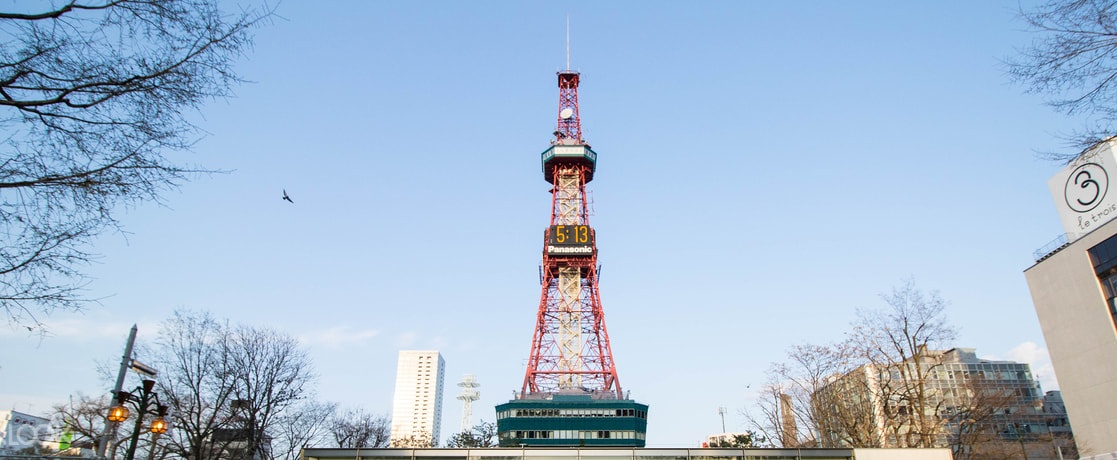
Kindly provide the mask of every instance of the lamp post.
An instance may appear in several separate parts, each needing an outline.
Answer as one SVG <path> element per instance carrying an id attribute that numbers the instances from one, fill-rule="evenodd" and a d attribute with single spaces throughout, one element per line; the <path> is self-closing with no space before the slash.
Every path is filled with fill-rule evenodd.
<path id="1" fill-rule="evenodd" d="M 116 392 L 116 404 L 109 408 L 107 419 L 115 424 L 125 421 L 129 417 L 130 413 L 124 403 L 129 403 L 135 408 L 137 413 L 134 427 L 131 436 L 128 449 L 124 460 L 133 460 L 138 441 L 143 425 L 144 416 L 149 413 L 156 415 L 150 426 L 150 430 L 153 434 L 152 441 L 153 445 L 152 450 L 154 454 L 154 444 L 158 436 L 168 430 L 168 424 L 165 419 L 168 407 L 161 404 L 157 393 L 153 391 L 155 380 L 145 379 L 140 386 L 130 392 L 120 391 Z"/>

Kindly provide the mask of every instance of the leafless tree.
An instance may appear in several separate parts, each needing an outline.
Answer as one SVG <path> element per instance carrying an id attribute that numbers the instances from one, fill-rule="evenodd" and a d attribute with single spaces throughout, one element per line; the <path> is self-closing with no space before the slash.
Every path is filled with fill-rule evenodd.
<path id="1" fill-rule="evenodd" d="M 245 326 L 234 327 L 213 318 L 211 314 L 179 311 L 163 324 L 158 342 L 159 392 L 171 409 L 175 428 L 169 437 L 169 449 L 180 457 L 193 460 L 236 457 L 267 458 L 274 452 L 268 445 L 282 433 L 281 424 L 297 420 L 300 404 L 309 401 L 314 376 L 309 358 L 294 338 L 275 331 Z M 297 444 L 300 440 L 286 439 Z"/>
<path id="2" fill-rule="evenodd" d="M 859 447 L 864 448 L 885 447 L 877 428 L 881 422 L 881 414 L 877 408 L 875 396 L 876 389 L 867 365 L 830 378 L 830 382 L 812 394 L 809 403 L 814 416 L 814 421 L 819 437 L 818 447 Z"/>
<path id="3" fill-rule="evenodd" d="M 231 346 L 229 355 L 233 373 L 228 377 L 234 388 L 234 393 L 242 404 L 238 414 L 247 429 L 246 450 L 253 459 L 257 453 L 265 456 L 270 450 L 267 445 L 283 416 L 290 413 L 297 404 L 309 396 L 309 385 L 315 377 L 309 356 L 293 337 L 271 330 L 242 326 L 235 329 L 230 335 Z"/>
<path id="4" fill-rule="evenodd" d="M 849 343 L 858 348 L 873 373 L 879 404 L 890 438 L 887 444 L 897 447 L 932 447 L 944 434 L 938 415 L 944 403 L 932 387 L 933 373 L 943 363 L 941 354 L 928 353 L 952 342 L 957 332 L 947 321 L 945 315 L 946 302 L 936 292 L 924 293 L 910 280 L 881 296 L 886 305 L 883 309 L 860 310 Z"/>
<path id="5" fill-rule="evenodd" d="M 54 406 L 52 419 L 56 429 L 60 431 L 64 429 L 70 430 L 73 436 L 71 443 L 74 446 L 94 446 L 103 433 L 106 411 L 113 401 L 107 396 L 96 398 L 80 394 L 68 404 L 59 404 Z M 115 442 L 118 446 L 128 438 L 130 426 L 121 423 L 121 430 Z"/>
<path id="6" fill-rule="evenodd" d="M 909 281 L 881 296 L 886 305 L 883 309 L 860 310 L 845 341 L 830 345 L 799 345 L 789 349 L 786 361 L 773 363 L 767 372 L 768 380 L 753 410 L 746 412 L 754 428 L 773 442 L 786 447 L 930 447 L 946 438 L 947 433 L 938 415 L 944 402 L 932 385 L 935 370 L 941 365 L 941 354 L 929 352 L 952 341 L 956 332 L 945 320 L 945 302 L 935 293 L 926 294 Z"/>
<path id="7" fill-rule="evenodd" d="M 155 200 L 202 170 L 170 159 L 167 154 L 188 150 L 200 133 L 188 117 L 210 99 L 226 97 L 240 80 L 233 70 L 234 63 L 251 44 L 251 30 L 271 16 L 271 7 L 245 9 L 231 16 L 219 10 L 219 0 L 70 0 L 66 1 L 9 4 L 10 11 L 0 11 L 0 29 L 6 38 L 0 54 L 0 127 L 4 133 L 0 149 L 0 309 L 10 323 L 43 330 L 43 315 L 56 310 L 79 310 L 86 302 L 82 269 L 94 256 L 88 248 L 93 238 L 108 229 L 121 228 L 113 213 L 116 208 Z"/>
<path id="8" fill-rule="evenodd" d="M 836 383 L 837 378 L 852 372 L 860 364 L 851 353 L 847 344 L 820 345 L 803 344 L 791 347 L 787 352 L 786 361 L 774 363 L 769 367 L 763 396 L 759 399 L 753 411 L 746 411 L 746 415 L 755 429 L 767 439 L 783 447 L 840 447 L 845 446 L 872 447 L 872 427 L 868 419 L 872 413 L 865 408 L 864 403 L 852 398 L 855 389 L 841 388 L 855 383 L 851 378 Z"/>
<path id="9" fill-rule="evenodd" d="M 333 403 L 324 403 L 310 400 L 302 403 L 280 416 L 274 431 L 272 457 L 277 460 L 297 460 L 300 456 L 302 449 L 319 446 L 325 446 L 330 433 L 337 406 Z"/>
<path id="10" fill-rule="evenodd" d="M 390 419 L 384 415 L 376 415 L 361 409 L 350 409 L 332 419 L 330 428 L 336 447 L 343 448 L 379 448 L 388 446 L 390 439 Z"/>
<path id="11" fill-rule="evenodd" d="M 760 390 L 760 395 L 754 403 L 753 407 L 742 410 L 741 414 L 745 416 L 749 423 L 755 430 L 774 443 L 778 447 L 797 447 L 801 445 L 812 445 L 815 441 L 814 436 L 808 436 L 809 440 L 802 442 L 797 430 L 788 430 L 789 423 L 784 422 L 784 407 L 781 403 L 786 394 L 783 390 L 785 383 L 778 375 L 774 375 L 771 367 L 767 373 L 767 380 Z M 798 414 L 801 410 L 801 406 L 791 406 L 793 414 L 791 420 L 798 426 L 802 425 L 803 418 Z M 781 363 L 772 363 L 773 368 Z"/>
<path id="12" fill-rule="evenodd" d="M 164 437 L 170 445 L 169 450 L 188 460 L 205 460 L 216 458 L 225 446 L 211 441 L 220 430 L 227 429 L 232 420 L 231 403 L 234 399 L 234 387 L 225 379 L 234 371 L 229 355 L 228 325 L 215 319 L 211 314 L 180 310 L 162 324 L 157 342 L 156 363 L 161 372 L 157 383 L 163 402 L 172 408 L 174 428 L 169 435 Z"/>
<path id="13" fill-rule="evenodd" d="M 1054 159 L 1068 162 L 1096 143 L 1115 134 L 1111 125 L 1117 120 L 1117 13 L 1117 4 L 1112 0 L 1050 0 L 1032 10 L 1020 12 L 1020 16 L 1040 37 L 1021 51 L 1020 56 L 1008 61 L 1009 73 L 1014 80 L 1025 85 L 1031 93 L 1050 95 L 1049 104 L 1057 110 L 1070 115 L 1089 115 L 1094 125 L 1070 136 L 1071 145 L 1077 150 L 1075 154 L 1051 154 Z"/>

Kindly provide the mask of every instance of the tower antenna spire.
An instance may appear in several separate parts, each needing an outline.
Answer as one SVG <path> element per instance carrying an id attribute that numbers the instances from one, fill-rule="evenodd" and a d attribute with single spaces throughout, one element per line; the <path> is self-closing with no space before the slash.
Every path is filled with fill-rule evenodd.
<path id="1" fill-rule="evenodd" d="M 566 19 L 566 70 L 570 70 L 570 27 L 569 14 L 567 14 Z"/>

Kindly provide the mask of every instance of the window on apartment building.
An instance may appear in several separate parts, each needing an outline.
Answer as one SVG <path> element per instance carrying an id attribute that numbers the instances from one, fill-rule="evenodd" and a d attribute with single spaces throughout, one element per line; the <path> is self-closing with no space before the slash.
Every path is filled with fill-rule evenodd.
<path id="1" fill-rule="evenodd" d="M 1117 236 L 1114 236 L 1091 248 L 1087 251 L 1102 287 L 1107 302 L 1108 312 L 1117 328 Z"/>
<path id="2" fill-rule="evenodd" d="M 1096 271 L 1099 275 L 1114 268 L 1117 268 L 1117 237 L 1111 237 L 1088 250 L 1092 262 Z"/>

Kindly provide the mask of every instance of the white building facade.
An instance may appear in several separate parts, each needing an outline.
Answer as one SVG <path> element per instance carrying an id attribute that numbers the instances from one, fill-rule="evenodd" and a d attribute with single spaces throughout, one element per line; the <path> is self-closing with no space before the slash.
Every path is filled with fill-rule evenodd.
<path id="1" fill-rule="evenodd" d="M 433 447 L 440 438 L 440 428 L 442 413 L 445 363 L 438 350 L 402 350 L 399 354 L 393 403 L 391 431 L 391 446 L 396 447 Z"/>
<path id="2" fill-rule="evenodd" d="M 0 414 L 0 452 L 10 453 L 21 449 L 37 447 L 44 441 L 51 438 L 52 432 L 49 419 L 19 412 L 12 410 L 2 410 Z"/>

